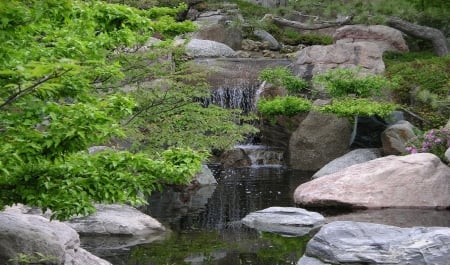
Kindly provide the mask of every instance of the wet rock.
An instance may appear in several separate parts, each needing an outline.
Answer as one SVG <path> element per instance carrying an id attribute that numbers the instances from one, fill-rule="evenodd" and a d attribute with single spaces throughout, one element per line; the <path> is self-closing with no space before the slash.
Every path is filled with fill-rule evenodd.
<path id="1" fill-rule="evenodd" d="M 110 263 L 91 254 L 80 247 L 80 241 L 77 232 L 69 226 L 58 221 L 51 221 L 44 217 L 31 214 L 23 214 L 16 212 L 7 212 L 0 212 L 0 264 L 7 264 L 16 265 L 20 263 L 16 262 L 9 262 L 10 259 L 14 259 L 20 254 L 26 254 L 32 256 L 39 253 L 51 259 L 44 264 L 55 265 L 110 265 Z"/>
<path id="2" fill-rule="evenodd" d="M 221 155 L 220 160 L 224 168 L 228 168 L 243 167 L 251 166 L 251 160 L 245 152 L 245 151 L 240 148 L 236 148 L 231 150 L 226 151 Z"/>
<path id="3" fill-rule="evenodd" d="M 343 169 L 353 165 L 365 162 L 381 157 L 381 153 L 380 149 L 374 148 L 369 148 L 365 149 L 357 149 L 353 150 L 346 154 L 340 157 L 335 159 L 323 167 L 317 172 L 312 176 L 313 179 L 337 172 Z"/>
<path id="4" fill-rule="evenodd" d="M 291 207 L 271 207 L 266 209 L 250 213 L 242 219 L 242 223 L 247 226 L 257 230 L 281 234 L 301 236 L 308 234 L 313 229 L 323 224 L 325 220 L 321 214 L 308 211 L 304 209 Z"/>
<path id="5" fill-rule="evenodd" d="M 381 25 L 372 25 L 368 26 L 364 25 L 346 25 L 336 30 L 336 31 L 333 37 L 336 43 L 353 43 L 363 41 L 368 41 L 377 44 L 382 51 L 389 51 L 406 52 L 409 50 L 405 40 L 401 31 L 387 26 Z"/>
<path id="6" fill-rule="evenodd" d="M 318 207 L 345 206 L 353 208 L 384 208 L 388 207 L 401 208 L 435 208 L 444 209 L 450 206 L 450 168 L 442 163 L 438 157 L 429 153 L 421 153 L 404 156 L 387 156 L 351 166 L 337 172 L 313 180 L 297 187 L 294 196 L 295 202 L 303 206 Z"/>
<path id="7" fill-rule="evenodd" d="M 398 155 L 406 153 L 405 146 L 406 142 L 417 136 L 414 132 L 414 126 L 407 121 L 402 120 L 388 127 L 381 135 L 383 150 L 384 155 Z"/>
<path id="8" fill-rule="evenodd" d="M 364 210 L 333 216 L 326 217 L 326 222 L 329 223 L 335 221 L 346 221 L 369 222 L 373 223 L 403 227 L 425 226 L 429 227 L 433 226 L 450 227 L 450 210 L 418 209 L 388 208 L 386 209 L 376 209 Z"/>
<path id="9" fill-rule="evenodd" d="M 320 169 L 329 162 L 336 158 L 341 156 L 348 152 L 352 127 L 347 119 L 338 117 L 331 114 L 327 114 L 311 111 L 292 134 L 289 143 L 289 163 L 292 168 L 312 171 Z M 322 101 L 317 101 L 313 104 L 318 105 L 322 104 Z"/>
<path id="10" fill-rule="evenodd" d="M 450 259 L 450 228 L 444 227 L 424 227 L 402 228 L 371 223 L 355 222 L 333 222 L 322 227 L 320 231 L 308 242 L 304 256 L 299 261 L 296 265 L 352 264 L 412 264 L 416 265 L 437 264 L 447 264 Z"/>

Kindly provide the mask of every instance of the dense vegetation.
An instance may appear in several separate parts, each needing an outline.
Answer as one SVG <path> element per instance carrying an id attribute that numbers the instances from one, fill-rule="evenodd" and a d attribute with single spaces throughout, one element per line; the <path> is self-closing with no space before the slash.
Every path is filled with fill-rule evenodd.
<path id="1" fill-rule="evenodd" d="M 183 61 L 167 42 L 176 35 L 196 29 L 191 22 L 175 22 L 174 16 L 187 6 L 182 5 L 175 8 L 159 7 L 140 10 L 126 6 L 99 1 L 55 0 L 17 1 L 1 0 L 0 5 L 0 171 L 0 207 L 20 203 L 52 210 L 54 218 L 64 219 L 74 215 L 85 215 L 94 212 L 93 202 L 112 203 L 142 203 L 144 196 L 166 183 L 186 183 L 198 170 L 208 148 L 229 146 L 242 137 L 246 130 L 239 131 L 233 120 L 240 114 L 216 108 L 205 108 L 194 100 L 208 95 L 205 86 L 196 86 L 201 80 L 185 74 Z M 141 139 L 138 150 L 150 150 L 144 153 L 134 153 L 124 150 L 109 150 L 88 154 L 88 147 L 101 144 L 124 146 L 125 139 Z M 150 51 L 140 54 L 137 50 L 155 33 L 167 41 L 154 49 L 148 44 Z M 200 118 L 212 123 L 202 127 L 199 123 Z M 206 141 L 200 141 L 206 132 L 212 137 Z M 135 91 L 127 94 L 121 90 Z M 154 84 L 166 83 L 160 86 Z"/>

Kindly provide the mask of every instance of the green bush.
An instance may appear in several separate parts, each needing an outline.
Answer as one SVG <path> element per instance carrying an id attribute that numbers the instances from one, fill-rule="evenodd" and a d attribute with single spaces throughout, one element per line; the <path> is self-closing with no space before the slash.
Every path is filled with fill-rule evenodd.
<path id="1" fill-rule="evenodd" d="M 362 76 L 359 72 L 359 70 L 351 69 L 342 69 L 338 68 L 327 71 L 326 73 L 314 76 L 313 81 L 316 85 L 323 85 L 332 97 L 340 97 L 349 95 L 353 95 L 359 97 L 368 97 L 376 95 L 380 95 L 382 89 L 395 86 L 395 84 L 384 77 L 379 75 L 368 75 Z"/>
<path id="2" fill-rule="evenodd" d="M 295 31 L 290 29 L 285 29 L 287 30 L 282 31 L 282 35 L 280 37 L 280 41 L 286 44 L 291 45 L 297 45 L 301 44 L 308 45 L 329 45 L 333 43 L 333 39 L 331 36 L 314 34 L 301 34 Z"/>
<path id="3" fill-rule="evenodd" d="M 257 106 L 259 112 L 264 115 L 267 116 L 284 115 L 290 117 L 302 112 L 308 112 L 312 107 L 312 103 L 310 100 L 293 96 L 287 96 L 285 97 L 277 97 L 273 99 L 269 100 L 261 99 L 263 100 L 258 101 Z"/>
<path id="4" fill-rule="evenodd" d="M 381 117 L 387 117 L 395 110 L 400 107 L 398 105 L 390 103 L 378 102 L 369 99 L 359 98 L 341 98 L 339 99 L 334 99 L 331 104 L 325 105 L 318 108 L 318 111 L 326 113 L 331 113 L 336 115 L 340 117 L 352 118 L 355 116 L 372 116 L 377 115 Z"/>
<path id="5" fill-rule="evenodd" d="M 284 67 L 279 66 L 274 68 L 267 68 L 260 72 L 260 79 L 261 79 L 277 86 L 282 86 L 289 90 L 293 92 L 298 92 L 308 87 L 308 82 L 292 74 L 290 70 Z"/>
<path id="6" fill-rule="evenodd" d="M 386 74 L 391 80 L 395 80 L 399 84 L 393 91 L 392 96 L 395 101 L 402 104 L 409 105 L 412 111 L 422 116 L 425 120 L 429 121 L 428 128 L 437 128 L 445 124 L 450 114 L 450 100 L 448 92 L 450 89 L 450 56 L 442 57 L 434 57 L 427 53 L 416 53 L 408 54 L 403 55 L 393 54 L 388 54 L 386 61 Z"/>

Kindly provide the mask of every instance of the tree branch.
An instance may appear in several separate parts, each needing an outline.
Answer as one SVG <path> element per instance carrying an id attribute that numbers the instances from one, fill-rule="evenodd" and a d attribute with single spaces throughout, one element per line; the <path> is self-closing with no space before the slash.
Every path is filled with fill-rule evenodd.
<path id="1" fill-rule="evenodd" d="M 349 23 L 353 18 L 352 16 L 348 16 L 343 20 L 339 21 L 331 22 L 328 21 L 320 24 L 312 24 L 312 25 L 295 21 L 289 20 L 279 17 L 277 17 L 271 14 L 266 14 L 263 18 L 262 20 L 266 20 L 271 21 L 276 24 L 280 26 L 286 26 L 299 29 L 308 30 L 314 30 L 336 26 L 344 25 Z"/>
<path id="2" fill-rule="evenodd" d="M 0 109 L 1 109 L 17 100 L 21 97 L 33 92 L 34 91 L 42 84 L 52 79 L 57 78 L 70 71 L 70 69 L 64 71 L 59 74 L 55 73 L 55 74 L 48 75 L 42 78 L 35 83 L 26 88 L 22 90 L 20 89 L 15 93 L 11 95 L 1 104 L 0 105 Z"/>
<path id="3" fill-rule="evenodd" d="M 443 33 L 439 29 L 419 25 L 408 22 L 396 17 L 392 17 L 388 18 L 388 25 L 401 31 L 409 35 L 420 39 L 432 41 L 433 49 L 436 54 L 441 57 L 449 54 L 450 52 L 447 41 Z"/>

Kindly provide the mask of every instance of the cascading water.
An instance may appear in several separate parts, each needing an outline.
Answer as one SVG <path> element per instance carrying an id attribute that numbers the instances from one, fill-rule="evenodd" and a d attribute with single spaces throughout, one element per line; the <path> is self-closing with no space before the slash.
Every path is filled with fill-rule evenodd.
<path id="1" fill-rule="evenodd" d="M 215 104 L 227 109 L 241 109 L 244 115 L 256 113 L 257 109 L 256 105 L 261 95 L 264 91 L 265 81 L 260 84 L 245 82 L 237 83 L 234 81 L 231 87 L 229 82 L 225 81 L 223 85 L 218 88 L 211 89 L 211 98 L 204 101 L 207 104 Z M 241 149 L 249 158 L 253 166 L 282 166 L 284 163 L 284 150 L 281 148 L 260 145 L 257 135 L 251 135 L 247 137 L 247 141 L 235 147 Z"/>

